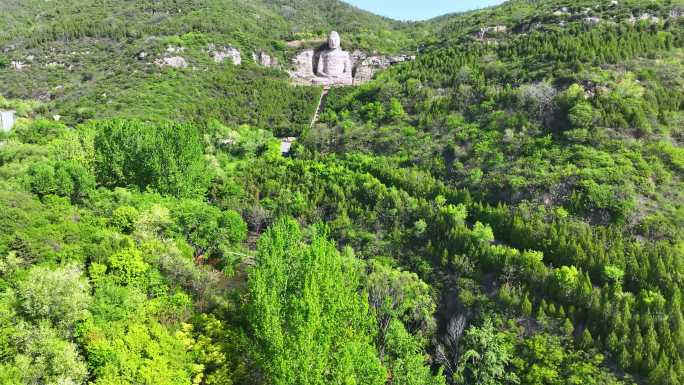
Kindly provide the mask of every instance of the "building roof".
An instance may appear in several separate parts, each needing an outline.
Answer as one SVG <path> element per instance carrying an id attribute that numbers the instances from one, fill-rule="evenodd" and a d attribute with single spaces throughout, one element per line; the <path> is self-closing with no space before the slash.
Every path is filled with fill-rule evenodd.
<path id="1" fill-rule="evenodd" d="M 280 149 L 281 153 L 285 154 L 289 153 L 292 145 L 292 142 L 281 142 Z"/>
<path id="2" fill-rule="evenodd" d="M 281 138 L 280 149 L 281 153 L 285 155 L 285 154 L 289 154 L 289 153 L 291 149 L 292 145 L 297 139 L 296 137 L 284 137 L 286 138 Z"/>

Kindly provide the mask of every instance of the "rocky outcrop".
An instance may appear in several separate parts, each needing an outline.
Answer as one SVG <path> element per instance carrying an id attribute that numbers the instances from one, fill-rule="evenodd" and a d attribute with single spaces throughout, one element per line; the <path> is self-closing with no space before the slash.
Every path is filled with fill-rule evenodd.
<path id="1" fill-rule="evenodd" d="M 293 58 L 293 62 L 294 70 L 290 73 L 293 78 L 298 79 L 309 79 L 314 77 L 314 60 L 315 52 L 312 48 L 301 52 Z"/>
<path id="2" fill-rule="evenodd" d="M 166 52 L 170 54 L 173 53 L 180 53 L 185 51 L 185 47 L 168 46 L 166 50 Z"/>
<path id="3" fill-rule="evenodd" d="M 597 25 L 601 23 L 601 18 L 597 17 L 586 17 L 582 19 L 583 23 L 587 25 Z"/>
<path id="4" fill-rule="evenodd" d="M 28 65 L 21 61 L 11 61 L 10 64 L 10 68 L 14 69 L 15 70 L 20 71 L 28 66 Z"/>
<path id="5" fill-rule="evenodd" d="M 639 16 L 639 20 L 643 20 L 648 21 L 651 23 L 655 24 L 660 22 L 660 18 L 654 15 L 652 15 L 648 13 L 644 13 Z"/>
<path id="6" fill-rule="evenodd" d="M 374 58 L 370 58 L 365 60 L 359 64 L 356 68 L 354 75 L 354 84 L 359 85 L 367 82 L 371 80 L 377 71 L 381 70 L 388 67 L 382 59 L 376 60 Z"/>
<path id="7" fill-rule="evenodd" d="M 482 39 L 504 33 L 506 33 L 508 30 L 507 26 L 501 25 L 495 25 L 497 26 L 493 26 L 481 27 L 475 34 L 476 37 L 482 40 Z"/>
<path id="8" fill-rule="evenodd" d="M 650 23 L 651 24 L 656 24 L 660 22 L 661 20 L 660 18 L 654 15 L 652 15 L 648 13 L 643 13 L 637 17 L 633 16 L 633 15 L 628 18 L 627 21 L 628 23 L 633 25 L 637 23 L 637 22 L 646 21 Z"/>
<path id="9" fill-rule="evenodd" d="M 166 67 L 179 68 L 177 69 L 183 68 L 187 68 L 188 64 L 184 57 L 177 56 L 172 57 L 168 57 L 162 58 L 155 60 L 155 64 L 160 67 Z"/>
<path id="10" fill-rule="evenodd" d="M 215 63 L 221 63 L 228 59 L 235 65 L 239 65 L 242 63 L 241 52 L 235 48 L 230 46 L 216 48 L 213 44 L 209 46 L 209 51 L 213 58 Z"/>
<path id="11" fill-rule="evenodd" d="M 262 50 L 257 52 L 253 52 L 252 55 L 254 62 L 261 66 L 269 68 L 278 68 L 278 62 L 277 58 L 272 57 Z"/>
<path id="12" fill-rule="evenodd" d="M 648 21 L 652 23 L 656 23 L 660 22 L 660 18 L 654 15 L 652 15 L 648 13 L 642 13 L 638 18 L 639 21 Z"/>
<path id="13" fill-rule="evenodd" d="M 407 61 L 415 60 L 415 56 L 403 55 L 397 55 L 395 56 L 372 56 L 361 58 L 355 67 L 353 82 L 356 85 L 362 84 L 370 81 L 377 72 L 388 68 L 393 65 Z"/>
<path id="14" fill-rule="evenodd" d="M 556 16 L 560 16 L 571 15 L 568 8 L 567 7 L 563 7 L 553 12 L 553 15 Z"/>

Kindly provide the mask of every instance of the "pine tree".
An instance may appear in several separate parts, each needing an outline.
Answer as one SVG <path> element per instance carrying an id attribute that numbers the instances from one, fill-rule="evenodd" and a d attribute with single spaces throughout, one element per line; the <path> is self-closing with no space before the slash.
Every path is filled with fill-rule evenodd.
<path id="1" fill-rule="evenodd" d="M 561 329 L 564 335 L 571 337 L 574 332 L 574 326 L 572 322 L 569 318 L 565 318 L 564 322 Z"/>
<path id="2" fill-rule="evenodd" d="M 544 307 L 545 309 L 545 302 L 543 299 L 542 301 L 538 307 L 536 317 L 537 321 L 541 323 L 545 323 L 547 319 L 547 317 Z"/>
<path id="3" fill-rule="evenodd" d="M 623 345 L 620 350 L 619 354 L 618 355 L 618 363 L 620 367 L 626 370 L 630 368 L 632 365 L 632 358 L 628 348 Z"/>
<path id="4" fill-rule="evenodd" d="M 592 336 L 588 329 L 585 328 L 581 335 L 580 336 L 577 342 L 578 347 L 584 350 L 588 350 L 592 348 L 594 345 L 594 341 Z"/>
<path id="5" fill-rule="evenodd" d="M 548 306 L 548 314 L 552 316 L 556 316 L 557 314 L 556 308 L 554 304 L 552 303 L 551 302 Z"/>
<path id="6" fill-rule="evenodd" d="M 525 294 L 522 301 L 521 300 L 520 309 L 521 313 L 526 317 L 528 317 L 532 315 L 532 304 L 527 294 Z"/>

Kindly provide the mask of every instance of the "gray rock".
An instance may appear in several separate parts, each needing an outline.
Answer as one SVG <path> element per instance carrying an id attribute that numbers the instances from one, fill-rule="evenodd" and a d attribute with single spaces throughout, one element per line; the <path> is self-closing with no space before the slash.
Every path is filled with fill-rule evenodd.
<path id="1" fill-rule="evenodd" d="M 507 32 L 508 29 L 507 26 L 501 25 L 495 25 L 497 26 L 493 26 L 481 27 L 479 31 L 475 33 L 475 36 L 479 38 L 479 39 L 483 39 L 486 37 L 490 36 Z"/>
<path id="2" fill-rule="evenodd" d="M 184 47 L 180 47 L 168 46 L 166 50 L 167 53 L 179 53 L 184 51 L 185 49 Z"/>
<path id="3" fill-rule="evenodd" d="M 398 55 L 394 56 L 372 56 L 368 57 L 359 63 L 356 67 L 353 84 L 358 85 L 370 81 L 377 72 L 388 68 L 393 65 L 407 61 L 415 60 L 415 56 L 403 55 Z"/>
<path id="4" fill-rule="evenodd" d="M 598 25 L 601 21 L 602 20 L 598 17 L 586 17 L 582 19 L 585 24 L 590 25 Z"/>
<path id="5" fill-rule="evenodd" d="M 15 70 L 20 71 L 28 66 L 23 62 L 19 61 L 11 61 L 10 64 L 10 68 L 14 69 Z"/>
<path id="6" fill-rule="evenodd" d="M 638 18 L 638 20 L 643 21 L 648 21 L 653 24 L 660 22 L 660 18 L 656 16 L 652 15 L 648 13 L 642 13 Z"/>
<path id="7" fill-rule="evenodd" d="M 294 70 L 291 74 L 294 78 L 306 79 L 314 77 L 314 70 L 313 66 L 314 54 L 314 50 L 310 49 L 301 52 L 293 58 L 293 62 Z"/>
<path id="8" fill-rule="evenodd" d="M 277 58 L 272 57 L 263 51 L 259 51 L 252 54 L 253 60 L 259 65 L 269 68 L 278 68 L 278 62 Z"/>
<path id="9" fill-rule="evenodd" d="M 156 65 L 160 67 L 184 68 L 185 68 L 189 65 L 183 57 L 177 56 L 173 57 L 169 57 L 158 59 L 155 62 Z"/>
<path id="10" fill-rule="evenodd" d="M 354 84 L 357 85 L 365 83 L 371 80 L 377 71 L 381 69 L 381 68 L 363 63 L 358 66 L 354 75 Z"/>
<path id="11" fill-rule="evenodd" d="M 355 50 L 351 53 L 351 57 L 352 63 L 355 67 L 369 56 L 364 52 L 360 50 Z"/>
<path id="12" fill-rule="evenodd" d="M 241 55 L 240 51 L 233 47 L 227 46 L 229 47 L 223 47 L 217 50 L 211 51 L 213 58 L 216 63 L 222 63 L 227 58 L 231 60 L 234 65 L 240 65 L 242 61 Z"/>

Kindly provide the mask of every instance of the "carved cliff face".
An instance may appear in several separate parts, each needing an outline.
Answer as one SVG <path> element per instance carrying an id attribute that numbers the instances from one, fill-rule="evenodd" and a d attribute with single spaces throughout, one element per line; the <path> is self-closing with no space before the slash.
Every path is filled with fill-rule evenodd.
<path id="1" fill-rule="evenodd" d="M 328 49 L 320 54 L 317 69 L 317 74 L 322 82 L 326 82 L 325 79 L 329 79 L 328 83 L 339 84 L 351 84 L 352 80 L 352 68 L 351 59 L 349 53 L 340 49 L 340 37 L 338 33 L 333 31 L 329 36 L 328 43 Z"/>
<path id="2" fill-rule="evenodd" d="M 295 71 L 290 71 L 290 76 L 296 84 L 309 85 L 336 86 L 347 86 L 357 84 L 362 84 L 371 80 L 376 72 L 388 68 L 394 64 L 406 61 L 415 60 L 415 56 L 402 55 L 394 56 L 369 56 L 363 52 L 357 50 L 352 53 L 342 50 L 340 43 L 340 35 L 333 31 L 328 37 L 328 46 L 315 51 L 311 49 L 302 51 L 291 60 Z"/>
<path id="3" fill-rule="evenodd" d="M 315 54 L 313 50 L 305 50 L 297 55 L 293 60 L 295 70 L 292 74 L 297 78 L 310 78 L 314 76 L 314 67 L 313 60 Z"/>
<path id="4" fill-rule="evenodd" d="M 333 50 L 340 49 L 341 47 L 341 39 L 339 35 L 336 31 L 332 31 L 334 32 L 331 32 L 328 39 L 328 43 L 329 49 Z"/>
<path id="5" fill-rule="evenodd" d="M 339 50 L 334 50 L 321 55 L 319 67 L 319 75 L 332 77 L 343 76 L 348 70 L 351 74 L 349 53 Z"/>

